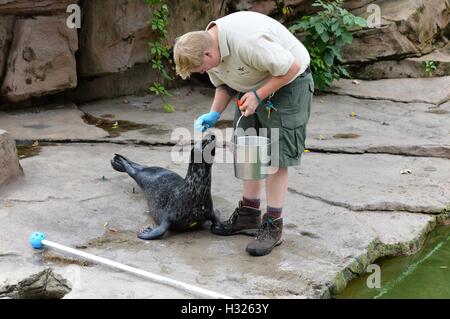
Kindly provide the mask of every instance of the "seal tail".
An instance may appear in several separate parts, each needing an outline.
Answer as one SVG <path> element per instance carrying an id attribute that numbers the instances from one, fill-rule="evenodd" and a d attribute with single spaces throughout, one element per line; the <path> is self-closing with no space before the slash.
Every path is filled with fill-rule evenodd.
<path id="1" fill-rule="evenodd" d="M 144 168 L 143 166 L 133 162 L 129 160 L 123 156 L 119 154 L 115 154 L 114 158 L 111 160 L 111 164 L 113 168 L 117 171 L 122 172 L 126 172 L 132 177 L 136 175 L 138 171 L 142 170 Z"/>

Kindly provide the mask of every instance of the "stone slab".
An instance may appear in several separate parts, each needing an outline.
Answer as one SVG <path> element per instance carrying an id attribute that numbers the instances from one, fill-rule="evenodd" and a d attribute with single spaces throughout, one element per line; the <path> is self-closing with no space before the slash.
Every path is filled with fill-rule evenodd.
<path id="1" fill-rule="evenodd" d="M 372 81 L 359 81 L 359 84 L 354 84 L 352 80 L 344 79 L 334 82 L 333 86 L 326 91 L 341 95 L 347 95 L 360 98 L 369 99 L 384 99 L 398 102 L 413 103 L 426 103 L 438 105 L 450 100 L 450 75 L 445 77 L 412 79 L 408 78 L 402 79 L 387 79 Z"/>
<path id="2" fill-rule="evenodd" d="M 48 261 L 42 260 L 27 246 L 26 239 L 31 232 L 38 230 L 46 232 L 49 239 L 152 272 L 236 297 L 251 298 L 329 298 L 331 288 L 337 291 L 346 286 L 339 281 L 343 271 L 365 256 L 371 255 L 362 264 L 363 269 L 373 258 L 383 256 L 382 246 L 401 243 L 409 247 L 409 242 L 422 235 L 434 221 L 434 216 L 414 213 L 396 212 L 389 214 L 377 212 L 356 212 L 291 192 L 286 201 L 284 218 L 285 222 L 284 243 L 271 254 L 257 259 L 246 254 L 245 247 L 251 238 L 244 236 L 221 237 L 211 234 L 206 227 L 198 231 L 182 233 L 169 233 L 163 240 L 145 242 L 136 238 L 137 231 L 152 222 L 145 212 L 145 201 L 133 180 L 126 175 L 112 170 L 109 161 L 114 153 L 120 153 L 139 163 L 167 167 L 182 175 L 186 173 L 187 164 L 170 162 L 170 147 L 155 148 L 105 144 L 75 144 L 67 146 L 45 146 L 38 157 L 25 158 L 22 162 L 26 175 L 0 194 L 0 218 L 5 226 L 0 235 L 0 255 L 9 255 L 13 258 L 0 259 L 8 271 L 2 272 L 0 282 L 7 281 L 10 276 L 17 279 L 20 271 L 12 268 L 20 261 L 25 269 L 33 263 L 41 269 L 50 265 Z M 93 297 L 93 287 L 100 286 L 100 297 L 119 298 L 135 292 L 134 297 L 164 297 L 171 294 L 170 290 L 151 294 L 143 288 L 143 281 L 95 266 L 82 274 L 81 284 L 70 293 L 75 298 Z M 241 182 L 232 177 L 232 164 L 214 164 L 212 189 L 215 205 L 222 213 L 222 219 L 226 219 L 233 210 L 240 197 Z M 313 186 L 325 190 L 326 180 L 331 184 L 337 180 L 333 164 L 338 161 L 320 153 L 304 158 L 303 178 L 292 178 L 291 188 L 313 179 L 323 179 L 323 184 Z M 341 187 L 353 186 L 353 180 L 347 175 L 340 175 Z M 359 155 L 346 155 L 354 161 L 367 162 Z M 364 171 L 368 181 L 373 180 L 373 171 Z M 378 183 L 366 183 L 368 188 L 378 189 Z M 331 192 L 323 192 L 321 196 L 333 198 Z M 182 298 L 189 296 L 181 294 L 172 294 Z M 376 252 L 371 247 L 378 242 Z M 302 185 L 302 190 L 313 187 Z"/>
<path id="3" fill-rule="evenodd" d="M 59 105 L 54 105 L 47 107 L 37 107 L 31 110 L 16 112 L 0 112 L 0 127 L 8 130 L 13 138 L 17 140 L 37 140 L 41 139 L 50 140 L 60 140 L 95 139 L 109 136 L 106 132 L 99 128 L 85 123 L 82 118 L 83 114 L 74 104 L 70 103 Z"/>
<path id="4" fill-rule="evenodd" d="M 381 154 L 367 154 L 359 155 L 306 153 L 303 157 L 303 167 L 293 167 L 289 189 L 292 193 L 298 193 L 308 197 L 322 200 L 329 204 L 347 208 L 353 211 L 401 211 L 431 213 L 439 213 L 446 209 L 450 203 L 450 159 L 396 156 Z"/>
<path id="5" fill-rule="evenodd" d="M 429 104 L 419 103 L 401 103 L 384 100 L 359 99 L 348 96 L 338 96 L 327 95 L 323 96 L 314 96 L 312 113 L 308 127 L 308 136 L 306 142 L 306 147 L 311 149 L 321 151 L 356 153 L 383 153 L 450 158 L 450 103 L 443 104 L 438 107 Z"/>

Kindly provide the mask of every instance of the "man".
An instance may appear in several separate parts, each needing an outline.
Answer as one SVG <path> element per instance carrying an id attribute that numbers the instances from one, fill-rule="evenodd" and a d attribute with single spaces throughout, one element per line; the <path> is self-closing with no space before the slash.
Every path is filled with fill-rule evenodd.
<path id="1" fill-rule="evenodd" d="M 304 45 L 279 22 L 267 16 L 254 12 L 244 11 L 234 13 L 209 23 L 205 31 L 190 32 L 178 38 L 174 47 L 174 57 L 177 73 L 185 80 L 192 73 L 207 73 L 216 89 L 210 112 L 202 115 L 196 121 L 194 126 L 200 131 L 204 131 L 216 123 L 236 92 L 240 92 L 240 110 L 236 109 L 234 125 L 242 112 L 245 116 L 238 125 L 244 129 L 253 128 L 279 129 L 279 153 L 276 163 L 272 160 L 273 172 L 263 181 L 243 181 L 243 197 L 229 220 L 211 229 L 213 233 L 220 235 L 247 234 L 257 237 L 247 246 L 247 253 L 257 256 L 269 254 L 275 246 L 280 245 L 283 225 L 281 216 L 288 185 L 288 166 L 300 165 L 300 158 L 305 148 L 306 127 L 309 117 L 314 86 L 309 66 L 310 56 Z M 266 187 L 267 210 L 261 220 L 260 199 L 264 182 Z"/>

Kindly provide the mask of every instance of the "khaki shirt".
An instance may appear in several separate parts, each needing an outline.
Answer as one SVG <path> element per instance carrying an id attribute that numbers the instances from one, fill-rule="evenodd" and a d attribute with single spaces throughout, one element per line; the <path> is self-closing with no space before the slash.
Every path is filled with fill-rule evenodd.
<path id="1" fill-rule="evenodd" d="M 310 55 L 302 43 L 286 28 L 276 20 L 259 13 L 247 11 L 242 11 L 231 14 L 209 23 L 206 30 L 210 28 L 215 24 L 218 30 L 219 47 L 221 56 L 221 62 L 217 67 L 210 69 L 208 73 L 211 81 L 215 87 L 225 84 L 235 90 L 242 92 L 247 92 L 260 87 L 272 76 L 280 76 L 286 74 L 296 58 L 300 65 L 300 70 L 297 75 L 303 73 L 310 64 Z M 294 80 L 296 76 L 289 82 Z"/>

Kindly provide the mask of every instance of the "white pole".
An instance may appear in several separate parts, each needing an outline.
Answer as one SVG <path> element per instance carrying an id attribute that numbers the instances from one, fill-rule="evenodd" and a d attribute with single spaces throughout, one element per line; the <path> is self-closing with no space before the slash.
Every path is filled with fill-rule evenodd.
<path id="1" fill-rule="evenodd" d="M 169 278 L 154 274 L 148 272 L 134 267 L 129 266 L 116 262 L 100 257 L 84 252 L 49 241 L 44 239 L 41 243 L 46 246 L 55 248 L 84 258 L 90 260 L 115 268 L 117 268 L 125 271 L 151 279 L 159 283 L 165 284 L 173 287 L 180 288 L 188 292 L 193 293 L 202 297 L 207 297 L 217 299 L 232 299 L 231 297 L 198 287 L 178 281 Z"/>

